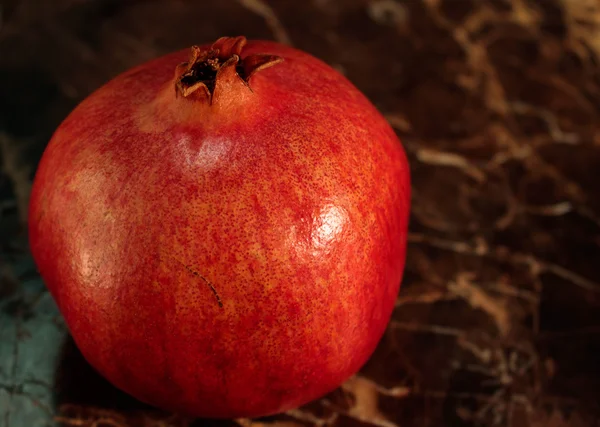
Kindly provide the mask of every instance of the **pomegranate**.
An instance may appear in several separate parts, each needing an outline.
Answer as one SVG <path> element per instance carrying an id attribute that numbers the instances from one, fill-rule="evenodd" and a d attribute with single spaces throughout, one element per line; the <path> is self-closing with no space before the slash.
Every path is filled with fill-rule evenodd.
<path id="1" fill-rule="evenodd" d="M 196 416 L 219 418 L 262 416 L 300 406 L 336 388 L 366 362 L 382 336 L 392 312 L 404 266 L 410 190 L 407 160 L 395 133 L 374 106 L 340 73 L 308 54 L 277 43 L 237 38 L 220 38 L 214 44 L 164 56 L 123 73 L 85 99 L 59 126 L 43 155 L 34 181 L 29 214 L 30 243 L 34 259 L 80 350 L 89 363 L 118 388 L 151 405 Z"/>

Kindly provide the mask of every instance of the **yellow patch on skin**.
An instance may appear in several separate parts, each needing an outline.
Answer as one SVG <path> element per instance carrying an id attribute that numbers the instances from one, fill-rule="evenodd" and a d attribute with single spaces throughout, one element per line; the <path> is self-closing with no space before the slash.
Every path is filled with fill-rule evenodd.
<path id="1" fill-rule="evenodd" d="M 261 244 L 257 242 L 253 242 L 249 247 L 248 250 L 249 256 L 250 254 L 253 258 L 259 262 L 261 266 L 266 266 L 267 264 L 267 258 L 266 258 L 264 249 L 263 249 Z"/>
<path id="2" fill-rule="evenodd" d="M 305 193 L 303 189 L 299 186 L 294 186 L 293 189 L 299 203 L 301 203 L 304 201 Z"/>
<path id="3" fill-rule="evenodd" d="M 236 318 L 238 313 L 237 303 L 235 300 L 229 299 L 223 303 L 224 316 L 228 318 Z"/>
<path id="4" fill-rule="evenodd" d="M 321 277 L 319 277 L 315 279 L 315 283 L 319 288 L 323 289 L 327 289 L 328 283 L 329 282 L 325 279 Z"/>
<path id="5" fill-rule="evenodd" d="M 106 210 L 108 211 L 105 211 L 103 216 L 106 221 L 114 222 L 115 218 L 111 210 Z"/>

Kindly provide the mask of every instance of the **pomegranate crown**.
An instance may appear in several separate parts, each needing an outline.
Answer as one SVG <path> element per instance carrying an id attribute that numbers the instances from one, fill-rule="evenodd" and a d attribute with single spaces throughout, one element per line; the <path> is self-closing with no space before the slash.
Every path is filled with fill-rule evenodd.
<path id="1" fill-rule="evenodd" d="M 263 54 L 251 54 L 242 59 L 241 53 L 247 42 L 246 38 L 242 36 L 236 37 L 221 37 L 209 47 L 204 49 L 198 46 L 192 46 L 189 60 L 177 66 L 175 75 L 176 87 L 176 92 L 178 96 L 188 97 L 192 94 L 198 95 L 212 101 L 215 90 L 220 81 L 232 78 L 241 80 L 250 90 L 249 80 L 257 72 L 282 62 L 283 58 L 275 55 Z"/>

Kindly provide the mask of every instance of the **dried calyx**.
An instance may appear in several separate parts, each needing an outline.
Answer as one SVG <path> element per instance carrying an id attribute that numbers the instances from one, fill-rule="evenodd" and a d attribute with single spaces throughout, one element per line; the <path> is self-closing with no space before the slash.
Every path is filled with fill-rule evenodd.
<path id="1" fill-rule="evenodd" d="M 240 79 L 250 90 L 249 80 L 255 73 L 283 61 L 279 56 L 264 54 L 253 54 L 241 59 L 241 52 L 246 44 L 246 37 L 223 37 L 219 39 L 208 49 L 203 49 L 197 46 L 192 47 L 189 61 L 179 65 L 176 70 L 176 94 L 187 98 L 192 94 L 199 95 L 211 101 L 216 89 L 220 82 L 231 78 Z"/>

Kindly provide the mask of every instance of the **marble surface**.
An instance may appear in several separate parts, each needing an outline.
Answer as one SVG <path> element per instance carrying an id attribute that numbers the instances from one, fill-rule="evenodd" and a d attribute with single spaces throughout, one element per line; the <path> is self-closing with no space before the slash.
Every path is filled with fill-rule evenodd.
<path id="1" fill-rule="evenodd" d="M 95 0 L 1 0 L 0 5 L 0 427 L 71 426 L 195 426 L 206 425 L 281 426 L 520 426 L 600 426 L 600 194 L 596 184 L 600 181 L 600 6 L 595 0 L 308 0 L 137 1 Z M 81 359 L 27 252 L 25 230 L 28 193 L 34 168 L 53 130 L 80 100 L 115 74 L 155 56 L 222 36 L 240 34 L 286 42 L 320 57 L 345 74 L 378 106 L 401 136 L 411 160 L 414 191 L 407 268 L 396 311 L 379 348 L 361 372 L 330 395 L 289 413 L 260 420 L 211 421 L 190 419 L 153 410 L 114 390 Z"/>

